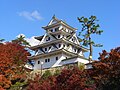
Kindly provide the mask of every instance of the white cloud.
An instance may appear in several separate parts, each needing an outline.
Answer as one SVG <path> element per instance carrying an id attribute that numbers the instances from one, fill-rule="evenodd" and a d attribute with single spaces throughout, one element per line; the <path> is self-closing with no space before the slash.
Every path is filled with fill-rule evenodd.
<path id="1" fill-rule="evenodd" d="M 15 37 L 19 38 L 20 36 L 25 37 L 25 35 L 24 34 L 20 34 Z"/>
<path id="2" fill-rule="evenodd" d="M 34 38 L 36 36 L 34 36 L 30 38 L 25 38 L 26 41 L 29 42 L 30 45 L 33 46 L 37 45 L 41 42 Z"/>
<path id="3" fill-rule="evenodd" d="M 18 13 L 18 15 L 26 18 L 26 19 L 34 21 L 35 20 L 42 20 L 43 18 L 37 10 L 32 11 L 34 12 L 23 11 Z"/>
<path id="4" fill-rule="evenodd" d="M 33 46 L 37 45 L 41 42 L 33 37 L 36 37 L 34 36 L 30 38 L 26 38 L 27 37 L 23 34 L 20 34 L 15 37 L 19 38 L 21 36 L 25 37 L 25 39 L 31 46 Z"/>

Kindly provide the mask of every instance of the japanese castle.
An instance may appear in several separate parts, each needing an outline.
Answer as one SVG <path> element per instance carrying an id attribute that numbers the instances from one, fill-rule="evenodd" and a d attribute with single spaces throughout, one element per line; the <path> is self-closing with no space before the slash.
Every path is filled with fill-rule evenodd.
<path id="1" fill-rule="evenodd" d="M 85 47 L 80 46 L 77 35 L 76 36 L 76 31 L 77 29 L 72 27 L 62 20 L 60 20 L 54 16 L 53 16 L 51 20 L 50 21 L 47 26 L 43 27 L 42 28 L 47 32 L 42 36 L 35 37 L 35 39 L 39 40 L 40 43 L 39 44 L 35 46 L 31 46 L 30 49 L 34 51 L 35 51 L 35 53 L 34 55 L 29 57 L 30 60 L 34 60 L 35 61 L 34 68 L 32 69 L 36 70 L 41 69 L 46 69 L 54 67 L 59 67 L 63 66 L 72 65 L 80 63 L 85 64 L 89 63 L 88 59 L 85 58 L 84 53 L 84 52 L 88 52 L 88 49 L 84 48 Z"/>

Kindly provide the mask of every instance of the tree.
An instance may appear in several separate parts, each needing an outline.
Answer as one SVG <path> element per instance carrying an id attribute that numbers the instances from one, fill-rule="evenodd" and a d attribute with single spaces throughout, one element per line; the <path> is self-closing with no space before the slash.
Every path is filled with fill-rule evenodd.
<path id="1" fill-rule="evenodd" d="M 24 78 L 25 76 L 26 71 L 25 70 L 24 65 L 25 65 L 27 61 L 27 56 L 30 54 L 26 51 L 28 50 L 25 50 L 24 46 L 22 46 L 18 44 L 10 42 L 7 42 L 3 44 L 0 44 L 0 74 L 1 78 L 5 79 L 4 80 L 2 83 L 0 80 L 0 86 L 1 86 L 6 89 L 6 88 L 10 88 L 9 87 L 5 87 L 5 84 L 7 85 L 7 86 L 15 83 L 17 81 L 15 80 L 20 80 Z M 6 81 L 6 79 L 9 83 L 10 82 L 12 83 L 10 84 L 5 83 Z"/>
<path id="2" fill-rule="evenodd" d="M 25 39 L 25 35 L 21 34 L 17 37 L 17 39 L 11 41 L 18 44 L 19 44 L 23 46 L 30 46 L 30 45 Z"/>
<path id="3" fill-rule="evenodd" d="M 5 39 L 0 39 L 0 44 L 2 44 Z"/>
<path id="4" fill-rule="evenodd" d="M 46 70 L 42 76 L 43 79 L 45 79 L 53 75 L 52 74 L 49 70 Z"/>
<path id="5" fill-rule="evenodd" d="M 100 34 L 104 31 L 102 30 L 98 30 L 100 26 L 98 25 L 100 24 L 96 24 L 96 21 L 98 21 L 96 17 L 97 16 L 92 16 L 88 18 L 82 17 L 80 18 L 78 17 L 79 22 L 82 24 L 82 29 L 80 33 L 79 31 L 79 36 L 81 36 L 82 34 L 83 38 L 84 39 L 79 39 L 79 40 L 81 43 L 82 41 L 84 46 L 89 46 L 90 52 L 89 57 L 89 61 L 93 61 L 92 60 L 93 47 L 92 49 L 93 46 L 97 47 L 99 47 L 103 46 L 99 44 L 95 44 L 95 43 L 92 39 L 92 35 L 95 34 L 102 35 Z"/>
<path id="6" fill-rule="evenodd" d="M 93 72 L 94 72 L 93 76 L 92 76 L 98 88 L 98 90 L 119 90 L 120 86 L 120 47 L 113 49 L 109 52 L 108 52 L 104 50 L 102 51 L 104 52 L 100 53 L 99 61 L 94 62 L 93 65 Z"/>
<path id="7" fill-rule="evenodd" d="M 82 71 L 77 68 L 72 68 L 74 69 L 63 69 L 60 74 L 56 76 L 54 75 L 49 77 L 45 79 L 40 77 L 41 76 L 35 76 L 37 77 L 33 80 L 31 80 L 28 82 L 29 84 L 27 88 L 27 90 L 34 90 L 32 89 L 37 90 L 95 90 L 95 88 L 96 88 L 94 84 L 90 82 L 91 78 L 90 80 L 91 77 L 88 77 L 89 73 L 88 75 L 89 72 L 85 71 Z"/>
<path id="8" fill-rule="evenodd" d="M 57 89 L 55 90 L 95 90 L 95 87 L 93 83 L 87 83 L 90 82 L 90 77 L 88 77 L 89 74 L 87 73 L 90 73 L 84 70 L 84 71 L 77 69 L 79 68 L 74 67 L 73 69 L 63 69 L 60 75 L 57 75 L 59 76 L 55 78 L 58 79 L 56 81 L 57 87 L 56 85 Z"/>

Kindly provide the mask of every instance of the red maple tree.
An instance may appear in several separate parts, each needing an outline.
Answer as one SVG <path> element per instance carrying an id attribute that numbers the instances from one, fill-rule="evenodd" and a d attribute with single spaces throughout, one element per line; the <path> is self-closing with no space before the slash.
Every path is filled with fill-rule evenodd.
<path id="1" fill-rule="evenodd" d="M 98 89 L 103 90 L 119 90 L 120 86 L 119 87 L 120 83 L 120 47 L 113 49 L 109 52 L 108 52 L 105 50 L 104 49 L 102 53 L 100 53 L 99 61 L 94 62 L 93 65 L 93 71 L 94 73 L 92 77 L 93 77 L 96 84 L 98 88 Z"/>
<path id="2" fill-rule="evenodd" d="M 91 79 L 88 77 L 88 73 L 90 73 L 86 71 L 82 71 L 77 68 L 72 68 L 74 69 L 63 69 L 61 73 L 59 75 L 55 76 L 51 76 L 46 79 L 40 78 L 42 77 L 38 78 L 38 76 L 33 80 L 31 80 L 28 82 L 29 84 L 27 88 L 27 90 L 34 90 L 32 89 L 37 90 L 95 90 L 95 85 L 89 81 Z"/>
<path id="3" fill-rule="evenodd" d="M 19 78 L 23 78 L 24 75 L 25 77 L 25 71 L 24 66 L 27 61 L 27 57 L 29 54 L 25 49 L 24 47 L 16 43 L 8 42 L 4 44 L 0 44 L 0 86 L 6 89 L 7 88 L 9 88 L 12 82 L 10 81 L 13 81 Z"/>

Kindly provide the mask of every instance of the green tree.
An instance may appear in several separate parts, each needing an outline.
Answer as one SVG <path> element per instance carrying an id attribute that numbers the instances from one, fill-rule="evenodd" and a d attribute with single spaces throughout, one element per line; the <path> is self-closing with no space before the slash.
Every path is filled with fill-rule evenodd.
<path id="1" fill-rule="evenodd" d="M 0 39 L 0 44 L 4 43 L 2 42 L 6 40 L 4 39 Z"/>
<path id="2" fill-rule="evenodd" d="M 88 18 L 82 17 L 80 18 L 78 17 L 79 22 L 82 24 L 82 29 L 80 33 L 79 31 L 79 36 L 82 36 L 83 38 L 78 40 L 81 42 L 83 42 L 83 46 L 89 46 L 90 51 L 89 56 L 89 61 L 91 62 L 92 61 L 93 47 L 93 46 L 96 47 L 100 47 L 103 45 L 99 44 L 95 44 L 95 43 L 92 39 L 92 35 L 96 34 L 101 35 L 101 34 L 103 31 L 104 30 L 99 30 L 99 26 L 100 28 L 99 24 L 95 23 L 98 21 L 96 17 L 97 16 L 92 16 Z"/>
<path id="3" fill-rule="evenodd" d="M 44 74 L 42 76 L 43 79 L 45 79 L 53 75 L 52 74 L 49 70 L 46 70 Z"/>
<path id="4" fill-rule="evenodd" d="M 25 39 L 25 36 L 21 34 L 18 38 L 17 36 L 17 39 L 11 41 L 14 43 L 21 44 L 19 45 L 26 46 L 30 46 L 29 41 L 28 43 Z"/>

